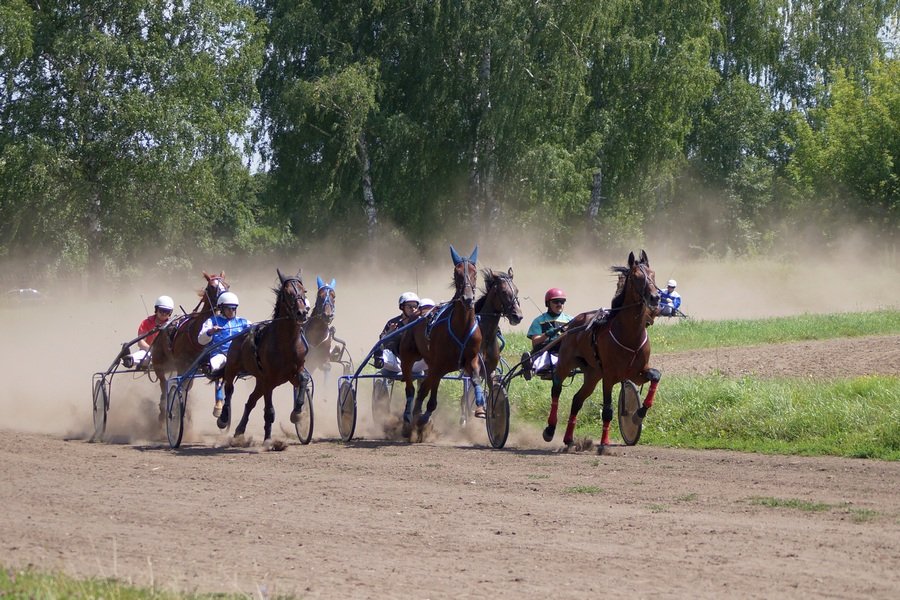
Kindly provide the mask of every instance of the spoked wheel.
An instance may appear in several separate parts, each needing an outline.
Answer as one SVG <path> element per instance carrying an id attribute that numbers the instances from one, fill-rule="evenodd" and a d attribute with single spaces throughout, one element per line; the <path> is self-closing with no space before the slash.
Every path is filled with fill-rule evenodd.
<path id="1" fill-rule="evenodd" d="M 297 423 L 295 423 L 295 429 L 299 440 L 302 445 L 307 445 L 311 442 L 314 426 L 313 383 L 311 378 L 306 386 L 300 412 L 300 417 Z M 294 387 L 294 394 L 295 406 L 302 388 Z"/>
<path id="2" fill-rule="evenodd" d="M 627 446 L 632 446 L 637 444 L 640 438 L 642 430 L 642 420 L 637 413 L 641 406 L 640 394 L 636 385 L 628 379 L 621 383 L 618 406 L 618 420 L 620 432 L 624 442 Z"/>
<path id="3" fill-rule="evenodd" d="M 95 381 L 93 391 L 93 415 L 94 431 L 91 440 L 101 440 L 105 432 L 107 417 L 109 406 L 109 383 L 105 376 L 99 376 Z"/>
<path id="4" fill-rule="evenodd" d="M 509 432 L 510 414 L 510 409 L 507 388 L 495 382 L 489 395 L 488 402 L 486 409 L 486 427 L 489 440 L 492 446 L 497 449 L 503 448 L 507 440 Z"/>
<path id="5" fill-rule="evenodd" d="M 340 385 L 338 393 L 337 410 L 337 418 L 339 430 L 341 437 L 344 442 L 348 442 L 352 439 L 355 429 L 357 418 L 357 410 L 355 389 L 351 383 L 345 380 Z"/>
<path id="6" fill-rule="evenodd" d="M 185 411 L 188 393 L 188 387 L 177 380 L 169 380 L 167 390 L 167 399 L 166 422 L 167 437 L 171 448 L 178 448 L 182 442 L 184 430 Z"/>
<path id="7" fill-rule="evenodd" d="M 385 378 L 374 378 L 373 383 L 372 409 L 373 418 L 376 424 L 382 427 L 385 425 L 390 415 L 391 393 L 391 386 L 389 381 Z M 344 390 L 342 385 L 341 390 Z"/>

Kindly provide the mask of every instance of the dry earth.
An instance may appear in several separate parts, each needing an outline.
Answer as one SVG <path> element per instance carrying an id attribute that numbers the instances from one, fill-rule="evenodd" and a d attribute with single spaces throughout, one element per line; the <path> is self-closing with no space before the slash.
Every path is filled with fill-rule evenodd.
<path id="1" fill-rule="evenodd" d="M 213 425 L 210 389 L 198 385 L 192 393 L 194 428 L 181 449 L 173 452 L 155 430 L 155 387 L 144 378 L 115 380 L 107 442 L 90 444 L 90 373 L 107 366 L 123 340 L 131 339 L 148 302 L 163 292 L 190 310 L 202 278 L 196 277 L 147 277 L 136 287 L 101 288 L 86 280 L 50 291 L 51 305 L 0 313 L 4 326 L 0 365 L 0 564 L 62 571 L 79 576 L 103 576 L 182 591 L 241 592 L 260 597 L 290 594 L 306 598 L 724 598 L 898 598 L 900 587 L 900 463 L 674 450 L 645 446 L 614 448 L 609 455 L 559 453 L 559 443 L 545 444 L 535 429 L 515 428 L 505 451 L 489 449 L 483 429 L 443 422 L 432 442 L 413 445 L 379 440 L 363 407 L 360 442 L 335 443 L 334 381 L 316 387 L 316 440 L 307 447 L 291 442 L 283 453 L 259 445 L 261 413 L 251 421 L 252 446 L 235 448 Z M 700 320 L 865 310 L 898 305 L 900 278 L 896 255 L 877 262 L 871 249 L 851 242 L 838 257 L 798 251 L 804 262 L 684 262 L 653 249 L 650 253 L 658 279 L 678 278 L 688 314 Z M 338 331 L 359 361 L 395 309 L 398 292 L 410 289 L 439 300 L 446 298 L 450 274 L 444 247 L 437 263 L 408 267 L 416 249 L 400 247 L 398 256 L 326 263 L 327 251 L 279 264 L 286 273 L 303 265 L 306 275 L 338 278 Z M 654 363 L 664 372 L 812 376 L 900 373 L 897 336 L 655 356 Z M 559 284 L 569 292 L 571 313 L 592 309 L 613 296 L 615 277 L 608 268 L 625 258 L 590 255 L 567 264 L 536 264 L 528 244 L 494 242 L 479 255 L 482 265 L 515 271 L 527 325 L 539 311 L 544 289 Z M 274 263 L 227 271 L 245 316 L 256 321 L 271 313 Z M 289 399 L 277 399 L 278 418 L 284 419 Z M 444 405 L 438 413 L 451 422 L 453 410 Z M 766 506 L 764 498 L 787 506 Z"/>
<path id="2" fill-rule="evenodd" d="M 585 597 L 896 598 L 900 593 L 900 464 L 879 461 L 754 455 L 730 452 L 615 447 L 609 455 L 559 453 L 558 444 L 543 444 L 537 431 L 517 429 L 504 451 L 489 450 L 483 430 L 460 432 L 445 422 L 434 442 L 412 445 L 369 438 L 343 445 L 327 433 L 306 447 L 292 442 L 284 452 L 268 451 L 258 443 L 244 448 L 230 447 L 227 437 L 199 433 L 176 452 L 159 440 L 88 444 L 83 437 L 29 433 L 14 427 L 0 433 L 0 555 L 7 566 L 32 566 L 83 576 L 103 576 L 182 591 L 244 592 L 260 598 L 289 593 L 304 598 L 581 598 Z M 658 356 L 655 362 L 665 373 L 718 371 L 730 374 L 817 375 L 881 373 L 900 374 L 898 336 Z M 332 422 L 333 404 L 324 403 L 317 422 Z M 767 500 L 794 506 L 769 506 Z"/>

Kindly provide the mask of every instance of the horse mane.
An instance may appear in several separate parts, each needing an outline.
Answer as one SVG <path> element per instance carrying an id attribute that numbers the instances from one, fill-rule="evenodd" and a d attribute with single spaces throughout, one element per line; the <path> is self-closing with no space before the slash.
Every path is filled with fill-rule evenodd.
<path id="1" fill-rule="evenodd" d="M 480 313 L 485 304 L 488 292 L 496 282 L 498 278 L 497 274 L 492 271 L 489 267 L 481 270 L 485 284 L 484 290 L 480 290 L 482 295 L 476 300 L 474 308 L 476 313 Z"/>
<path id="2" fill-rule="evenodd" d="M 273 307 L 272 319 L 274 320 L 279 318 L 280 296 L 281 288 L 272 287 L 271 289 L 275 296 L 274 309 Z"/>
<path id="3" fill-rule="evenodd" d="M 620 290 L 618 287 L 611 301 L 611 307 L 609 313 L 608 319 L 614 318 L 618 313 L 624 303 L 625 285 L 623 284 Z M 610 269 L 612 273 L 616 273 L 621 277 L 625 277 L 627 282 L 627 276 L 630 271 L 629 267 L 621 266 L 612 266 Z"/>

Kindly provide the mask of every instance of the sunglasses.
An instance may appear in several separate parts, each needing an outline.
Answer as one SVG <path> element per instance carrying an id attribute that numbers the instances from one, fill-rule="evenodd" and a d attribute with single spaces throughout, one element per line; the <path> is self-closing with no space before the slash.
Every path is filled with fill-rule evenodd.
<path id="1" fill-rule="evenodd" d="M 408 308 L 413 309 L 418 309 L 419 305 L 414 303 L 405 303 L 403 306 L 404 309 Z"/>
<path id="2" fill-rule="evenodd" d="M 156 308 L 157 312 L 158 312 L 161 314 L 170 314 L 173 312 L 172 309 Z"/>
<path id="3" fill-rule="evenodd" d="M 553 299 L 552 298 L 551 303 L 558 304 L 565 304 L 567 300 L 563 299 Z"/>

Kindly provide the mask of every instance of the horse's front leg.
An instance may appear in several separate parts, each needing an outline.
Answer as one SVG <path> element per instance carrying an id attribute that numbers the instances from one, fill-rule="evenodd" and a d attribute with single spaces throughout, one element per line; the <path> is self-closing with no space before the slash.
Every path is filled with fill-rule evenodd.
<path id="1" fill-rule="evenodd" d="M 243 435 L 247 426 L 250 414 L 255 407 L 258 400 L 263 394 L 260 388 L 259 383 L 257 385 L 248 397 L 241 420 L 235 430 L 234 435 L 237 436 Z"/>
<path id="2" fill-rule="evenodd" d="M 273 402 L 273 393 L 271 389 L 263 394 L 264 400 L 264 441 L 271 439 L 271 432 L 275 417 L 275 412 Z"/>
<path id="3" fill-rule="evenodd" d="M 223 430 L 227 429 L 230 425 L 230 412 L 231 400 L 235 389 L 234 382 L 237 374 L 226 372 L 221 380 L 216 380 L 216 407 L 214 410 L 214 416 L 217 416 L 217 426 Z M 222 401 L 221 407 L 218 406 L 220 397 Z"/>
<path id="4" fill-rule="evenodd" d="M 436 407 L 437 381 L 440 379 L 434 375 L 435 370 L 429 370 L 420 384 L 414 400 L 411 414 L 410 423 L 420 429 L 427 423 L 430 417 L 430 412 L 426 415 L 422 415 L 422 406 L 425 396 L 430 393 L 429 406 Z"/>
<path id="5" fill-rule="evenodd" d="M 652 407 L 656 391 L 661 377 L 661 373 L 657 369 L 649 368 L 641 373 L 641 377 L 644 381 L 639 379 L 635 381 L 636 384 L 641 385 L 646 381 L 650 381 L 650 385 L 647 396 L 640 408 L 637 412 L 637 416 L 642 419 L 646 416 L 647 411 Z"/>
<path id="6" fill-rule="evenodd" d="M 299 393 L 295 394 L 294 399 L 294 403 L 290 418 L 291 423 L 296 424 L 300 422 L 302 413 L 303 404 L 306 397 L 306 389 L 309 384 L 310 376 L 307 369 L 301 369 L 298 373 L 296 378 L 292 382 L 296 381 L 296 385 L 299 389 Z M 274 418 L 274 408 L 273 410 L 273 420 Z"/>
<path id="7" fill-rule="evenodd" d="M 474 416 L 478 418 L 485 418 L 485 399 L 482 384 L 483 381 L 479 357 L 477 354 L 465 371 L 469 377 L 473 388 L 475 399 L 475 405 Z"/>

